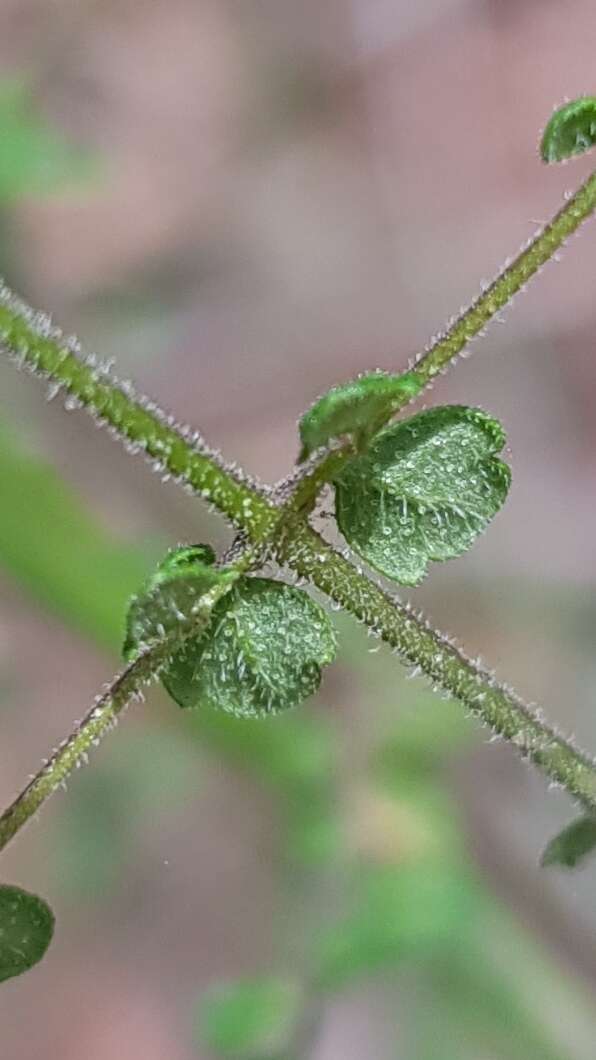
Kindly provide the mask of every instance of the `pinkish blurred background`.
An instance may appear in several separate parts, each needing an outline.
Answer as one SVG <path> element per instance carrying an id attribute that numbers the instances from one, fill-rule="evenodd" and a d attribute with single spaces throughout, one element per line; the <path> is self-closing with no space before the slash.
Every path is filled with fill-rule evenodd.
<path id="1" fill-rule="evenodd" d="M 394 0 L 242 0 L 87 0 L 0 0 L 0 73 L 23 81 L 47 124 L 91 161 L 89 173 L 43 195 L 27 194 L 0 211 L 0 264 L 8 282 L 159 401 L 267 482 L 283 476 L 297 455 L 296 419 L 318 393 L 368 367 L 400 368 L 559 205 L 590 168 L 590 158 L 547 170 L 537 159 L 537 138 L 553 107 L 567 97 L 594 92 L 595 8 L 585 0 L 428 0 L 423 4 Z M 370 655 L 366 637 L 345 622 L 344 653 L 305 716 L 326 730 L 335 763 L 332 815 L 344 852 L 332 858 L 314 823 L 299 822 L 300 840 L 289 854 L 274 785 L 259 782 L 258 732 L 245 753 L 234 735 L 192 740 L 191 725 L 157 692 L 131 714 L 85 769 L 4 854 L 3 877 L 47 896 L 58 914 L 57 940 L 41 966 L 0 991 L 1 1060 L 209 1059 L 196 1010 L 206 990 L 238 976 L 289 972 L 307 980 L 304 938 L 331 920 L 347 854 L 359 864 L 400 864 L 407 825 L 372 777 L 368 756 L 399 737 L 399 711 L 447 711 L 457 727 L 458 710 L 437 701 L 390 657 Z M 434 570 L 413 600 L 592 751 L 596 748 L 596 516 L 595 337 L 596 231 L 589 225 L 449 377 L 436 384 L 431 400 L 478 403 L 499 417 L 507 430 L 514 485 L 506 508 L 470 555 Z M 355 981 L 323 1001 L 308 1043 L 286 1057 L 508 1060 L 520 1054 L 586 1059 L 594 1056 L 596 963 L 595 863 L 572 875 L 536 867 L 543 843 L 573 814 L 571 804 L 471 725 L 463 748 L 447 750 L 438 767 L 444 809 L 486 900 L 511 933 L 481 931 L 483 956 L 512 989 L 526 1020 L 540 1027 L 549 1047 L 499 1037 L 499 1015 L 472 1033 L 465 1022 L 476 1003 L 464 992 L 448 1017 L 422 1042 L 427 1014 L 450 994 L 414 961 Z M 85 623 L 85 589 L 76 607 L 25 565 L 0 535 L 0 793 L 5 803 L 115 670 L 120 616 Z M 46 403 L 39 384 L 0 361 L 0 417 L 12 450 L 43 458 L 112 541 L 151 560 L 175 540 L 229 540 L 218 519 L 114 445 L 83 416 Z M 9 500 L 35 522 L 35 499 L 24 483 Z M 503 1000 L 501 1031 L 513 1024 Z"/>

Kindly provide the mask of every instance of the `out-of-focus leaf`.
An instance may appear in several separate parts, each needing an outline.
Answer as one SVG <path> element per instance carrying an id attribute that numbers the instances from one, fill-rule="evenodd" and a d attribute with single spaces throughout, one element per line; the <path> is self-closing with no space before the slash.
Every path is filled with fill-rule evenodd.
<path id="1" fill-rule="evenodd" d="M 82 506 L 74 493 L 48 464 L 21 451 L 11 440 L 6 430 L 0 431 L 0 495 L 2 507 L 0 522 L 0 565 L 16 577 L 41 601 L 103 644 L 116 645 L 121 640 L 126 602 L 147 575 L 148 560 L 141 550 L 121 545 L 98 526 Z"/>
<path id="2" fill-rule="evenodd" d="M 184 717 L 189 733 L 195 734 L 199 744 L 207 742 L 215 746 L 240 768 L 250 765 L 261 778 L 281 792 L 294 793 L 298 797 L 301 792 L 319 786 L 334 775 L 336 767 L 336 748 L 331 728 L 326 718 L 313 716 L 305 711 L 285 713 L 256 727 L 252 719 L 231 717 L 208 707 L 198 712 L 187 712 Z"/>
<path id="3" fill-rule="evenodd" d="M 382 868 L 366 873 L 361 881 L 360 890 L 351 912 L 331 929 L 319 946 L 319 977 L 324 986 L 335 988 L 362 974 L 376 971 L 385 966 L 398 964 L 406 959 L 426 955 L 449 945 L 454 938 L 465 933 L 471 926 L 477 899 L 476 889 L 465 874 L 440 861 L 429 860 L 402 868 Z"/>
<path id="4" fill-rule="evenodd" d="M 214 988 L 203 999 L 200 1005 L 198 1024 L 198 1034 L 208 1047 L 222 1057 L 246 1060 L 264 1060 L 281 1055 L 296 1025 L 301 1003 L 301 991 L 297 983 L 289 979 L 265 978 L 239 981 Z"/>
<path id="5" fill-rule="evenodd" d="M 477 729 L 473 721 L 465 716 L 458 704 L 453 701 L 445 702 L 426 690 L 421 694 L 412 693 L 408 702 L 402 709 L 373 758 L 372 765 L 375 773 L 392 787 L 400 788 L 415 781 L 432 784 L 434 779 L 441 776 L 445 763 L 475 737 Z M 392 699 L 387 705 L 394 708 Z"/>
<path id="6" fill-rule="evenodd" d="M 596 96 L 585 96 L 564 104 L 553 113 L 545 129 L 542 139 L 540 149 L 542 160 L 549 163 L 562 161 L 576 155 L 584 153 L 596 144 Z"/>
<path id="7" fill-rule="evenodd" d="M 0 982 L 22 974 L 40 961 L 44 955 L 52 938 L 54 927 L 54 916 L 46 902 L 37 896 L 11 885 L 0 885 Z"/>
<path id="8" fill-rule="evenodd" d="M 366 859 L 401 867 L 447 859 L 451 861 L 462 852 L 462 843 L 455 808 L 450 802 L 445 789 L 428 777 L 422 778 L 407 772 L 402 775 L 398 772 L 392 777 L 381 777 L 382 783 L 370 783 L 356 789 L 345 813 L 345 831 L 351 848 L 355 854 Z"/>
<path id="9" fill-rule="evenodd" d="M 330 792 L 324 789 L 320 790 L 311 787 L 298 798 L 287 797 L 282 807 L 285 811 L 285 825 L 284 832 L 286 856 L 292 861 L 311 869 L 327 865 L 335 861 L 344 844 L 340 821 Z"/>
<path id="10" fill-rule="evenodd" d="M 85 176 L 90 172 L 89 161 L 80 150 L 69 146 L 59 132 L 55 130 L 38 114 L 26 86 L 14 81 L 0 83 L 0 203 L 7 203 L 26 195 L 50 192 L 62 186 L 65 182 Z"/>
<path id="11" fill-rule="evenodd" d="M 534 962 L 526 959 L 526 953 L 517 933 L 512 940 L 516 948 L 516 967 L 499 967 L 492 954 L 488 932 L 492 925 L 481 920 L 473 937 L 466 936 L 461 944 L 457 941 L 444 953 L 436 955 L 425 964 L 425 991 L 422 1004 L 413 1011 L 416 1023 L 415 1052 L 417 1060 L 435 1060 L 436 1056 L 472 1060 L 483 1054 L 515 1060 L 564 1060 L 570 1054 L 553 1040 L 549 1028 L 543 1021 L 539 1003 L 532 1007 L 523 985 L 532 979 Z"/>
<path id="12" fill-rule="evenodd" d="M 506 438 L 500 425 L 481 410 L 462 406 L 446 406 L 427 410 L 381 431 L 363 454 L 348 463 L 336 482 L 336 510 L 338 525 L 351 547 L 378 571 L 402 584 L 415 585 L 424 577 L 429 561 L 443 561 L 460 555 L 469 548 L 504 503 L 510 484 L 510 470 L 496 455 L 503 447 Z"/>
<path id="13" fill-rule="evenodd" d="M 76 794 L 64 802 L 63 811 L 50 822 L 51 869 L 62 891 L 77 897 L 84 895 L 85 902 L 109 903 L 123 880 L 128 879 L 127 871 L 143 846 L 148 829 L 160 834 L 188 800 L 195 797 L 203 772 L 203 760 L 197 748 L 178 727 L 153 727 L 145 722 L 136 732 L 124 727 L 78 782 Z"/>
<path id="14" fill-rule="evenodd" d="M 569 868 L 574 868 L 589 855 L 594 853 L 596 849 L 596 815 L 584 815 L 573 821 L 549 841 L 541 857 L 541 865 L 546 866 L 557 865 Z"/>

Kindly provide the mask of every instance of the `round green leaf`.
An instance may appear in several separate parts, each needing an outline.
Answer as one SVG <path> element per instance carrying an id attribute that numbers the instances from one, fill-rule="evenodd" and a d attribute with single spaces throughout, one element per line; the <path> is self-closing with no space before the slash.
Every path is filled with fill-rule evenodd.
<path id="1" fill-rule="evenodd" d="M 347 383 L 334 387 L 316 401 L 300 420 L 299 428 L 302 445 L 299 462 L 305 460 L 315 449 L 328 444 L 330 440 L 343 435 L 354 434 L 359 444 L 367 440 L 396 411 L 415 397 L 423 387 L 423 382 L 414 370 L 399 375 L 377 372 L 369 373 Z"/>
<path id="2" fill-rule="evenodd" d="M 321 679 L 321 667 L 333 660 L 336 648 L 335 636 L 326 612 L 303 591 L 283 583 L 265 579 L 244 577 L 240 579 L 214 607 L 208 628 L 201 637 L 186 642 L 162 675 L 162 681 L 176 702 L 183 707 L 211 706 L 239 716 L 259 716 L 273 714 L 297 705 L 317 690 Z"/>
<path id="3" fill-rule="evenodd" d="M 593 147 L 596 142 L 596 97 L 585 96 L 565 104 L 554 112 L 547 125 L 542 138 L 540 149 L 542 160 L 548 163 L 558 162 L 583 153 Z"/>
<path id="4" fill-rule="evenodd" d="M 424 577 L 429 560 L 442 561 L 458 556 L 470 547 L 504 502 L 510 483 L 510 468 L 495 456 L 505 444 L 504 432 L 498 423 L 480 410 L 459 406 L 445 406 L 423 412 L 384 430 L 373 440 L 366 453 L 349 462 L 336 482 L 336 514 L 339 527 L 351 547 L 379 572 L 405 585 L 415 585 Z"/>
<path id="5" fill-rule="evenodd" d="M 207 1046 L 221 1056 L 232 1058 L 250 1058 L 258 1056 L 261 1060 L 278 1055 L 284 1050 L 296 1024 L 300 1012 L 301 994 L 299 986 L 294 981 L 270 977 L 261 979 L 250 979 L 222 985 L 209 992 L 202 1002 L 199 1015 L 199 1035 Z"/>
<path id="6" fill-rule="evenodd" d="M 0 981 L 22 974 L 41 960 L 45 953 L 52 938 L 54 927 L 54 916 L 47 903 L 40 898 L 15 886 L 7 885 L 0 885 Z"/>
<path id="7" fill-rule="evenodd" d="M 151 576 L 140 593 L 132 598 L 126 620 L 126 636 L 123 648 L 124 659 L 131 660 L 142 650 L 174 630 L 181 619 L 191 615 L 200 598 L 217 583 L 230 576 L 228 572 L 212 567 L 216 556 L 209 545 L 194 545 L 177 548 L 170 551 Z"/>

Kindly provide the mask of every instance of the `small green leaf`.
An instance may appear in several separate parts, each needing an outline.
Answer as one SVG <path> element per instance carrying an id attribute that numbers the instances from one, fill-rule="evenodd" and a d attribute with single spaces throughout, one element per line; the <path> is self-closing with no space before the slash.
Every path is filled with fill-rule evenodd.
<path id="1" fill-rule="evenodd" d="M 216 584 L 230 578 L 230 573 L 213 567 L 215 554 L 209 545 L 195 545 L 182 547 L 171 550 L 149 578 L 142 591 L 131 600 L 126 621 L 126 637 L 123 649 L 124 659 L 131 660 L 142 650 L 172 631 L 182 618 L 189 616 L 201 597 Z"/>
<path id="2" fill-rule="evenodd" d="M 550 840 L 541 857 L 542 866 L 558 865 L 573 868 L 596 849 L 596 817 L 592 815 L 584 815 L 573 821 Z"/>
<path id="3" fill-rule="evenodd" d="M 152 586 L 158 585 L 172 577 L 182 576 L 212 567 L 215 562 L 216 556 L 212 547 L 207 544 L 197 544 L 189 546 L 180 546 L 169 551 L 165 558 L 161 561 L 152 577 Z"/>
<path id="4" fill-rule="evenodd" d="M 510 469 L 494 455 L 503 448 L 505 437 L 500 425 L 481 410 L 458 406 L 446 406 L 425 411 L 385 429 L 374 439 L 365 453 L 349 462 L 336 482 L 336 512 L 339 528 L 352 548 L 379 572 L 405 585 L 415 585 L 424 577 L 429 560 L 442 561 L 458 556 L 470 547 L 504 502 L 510 483 Z"/>
<path id="5" fill-rule="evenodd" d="M 266 579 L 242 577 L 214 607 L 208 628 L 202 636 L 184 644 L 162 676 L 163 683 L 180 707 L 211 706 L 239 716 L 253 717 L 274 714 L 297 705 L 317 690 L 321 679 L 321 667 L 333 660 L 336 648 L 335 636 L 327 614 L 308 594 L 287 584 Z"/>
<path id="6" fill-rule="evenodd" d="M 175 630 L 178 623 L 195 611 L 204 594 L 216 585 L 229 582 L 227 593 L 214 606 L 204 628 L 182 645 L 162 673 L 162 682 L 174 700 L 182 707 L 210 706 L 240 716 L 250 717 L 275 713 L 298 704 L 319 687 L 322 665 L 332 661 L 335 653 L 335 638 L 327 613 L 305 593 L 286 584 L 265 579 L 238 577 L 237 572 L 213 567 L 214 554 L 209 547 L 200 545 L 173 550 L 160 564 L 139 595 L 133 598 L 128 611 L 123 652 L 126 659 L 132 659 L 142 650 Z"/>
<path id="7" fill-rule="evenodd" d="M 316 401 L 300 420 L 299 428 L 302 446 L 298 462 L 303 461 L 316 449 L 327 444 L 333 439 L 343 435 L 355 435 L 359 448 L 397 411 L 415 397 L 423 388 L 423 380 L 414 370 L 398 375 L 393 375 L 382 372 L 373 372 L 333 388 Z"/>
<path id="8" fill-rule="evenodd" d="M 40 898 L 15 886 L 7 885 L 0 885 L 0 981 L 22 974 L 41 960 L 47 949 L 54 931 L 54 916 L 47 903 Z"/>
<path id="9" fill-rule="evenodd" d="M 198 1027 L 199 1035 L 209 1049 L 226 1058 L 252 1058 L 257 1056 L 262 1060 L 283 1054 L 297 1023 L 301 1001 L 301 990 L 294 981 L 276 978 L 266 978 L 241 981 L 220 986 L 210 992 L 202 1001 L 199 1014 Z"/>
<path id="10" fill-rule="evenodd" d="M 596 142 L 596 97 L 585 96 L 565 104 L 554 112 L 547 125 L 542 138 L 540 149 L 542 160 L 548 163 L 558 162 L 583 153 L 593 147 Z"/>

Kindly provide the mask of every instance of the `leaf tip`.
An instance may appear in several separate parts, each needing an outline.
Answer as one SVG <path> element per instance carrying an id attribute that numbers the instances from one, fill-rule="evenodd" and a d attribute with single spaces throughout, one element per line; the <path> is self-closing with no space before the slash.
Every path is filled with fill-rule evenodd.
<path id="1" fill-rule="evenodd" d="M 569 869 L 574 869 L 587 857 L 596 850 L 596 815 L 586 814 L 574 820 L 550 840 L 540 858 L 540 866 L 545 867 L 557 866 Z"/>
<path id="2" fill-rule="evenodd" d="M 583 96 L 565 103 L 554 111 L 546 126 L 540 142 L 540 156 L 543 162 L 549 164 L 563 161 L 586 152 L 596 144 L 596 96 Z"/>

